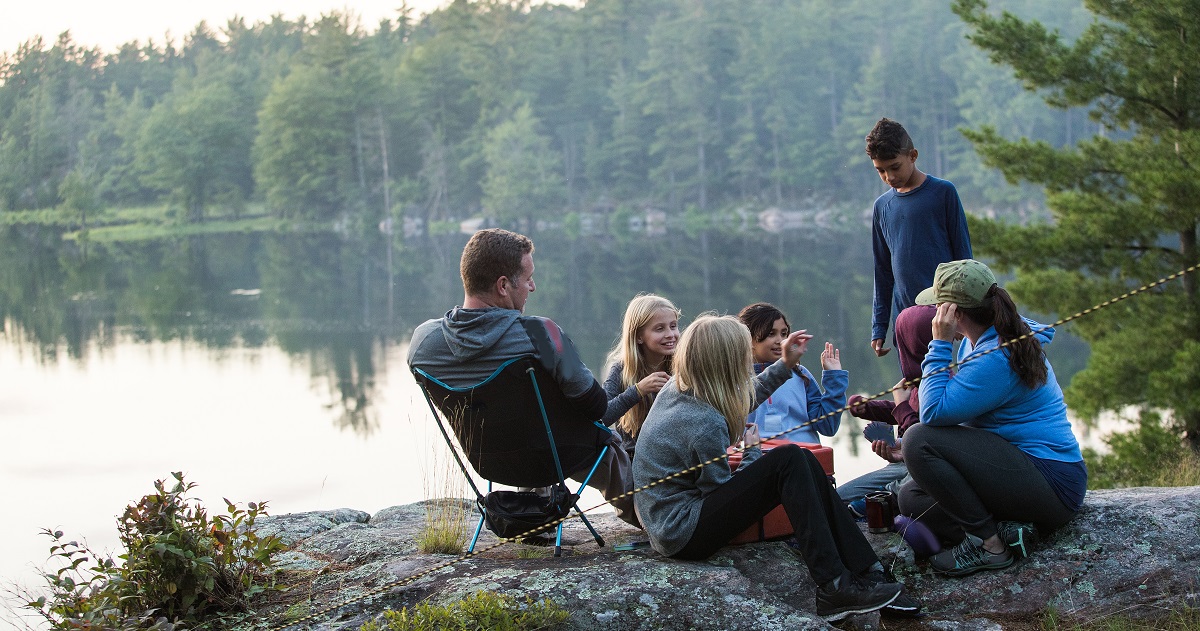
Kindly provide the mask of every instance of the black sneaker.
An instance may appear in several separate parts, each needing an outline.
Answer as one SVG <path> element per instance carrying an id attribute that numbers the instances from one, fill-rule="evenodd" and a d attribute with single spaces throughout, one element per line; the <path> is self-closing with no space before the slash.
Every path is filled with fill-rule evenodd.
<path id="1" fill-rule="evenodd" d="M 883 614 L 895 617 L 916 617 L 920 615 L 921 605 L 917 600 L 909 596 L 902 590 L 896 598 L 882 609 Z M 868 570 L 859 577 L 868 584 L 900 584 L 891 573 L 885 570 Z"/>
<path id="2" fill-rule="evenodd" d="M 1015 559 L 1008 549 L 999 554 L 992 553 L 984 548 L 982 540 L 968 533 L 964 540 L 953 548 L 941 552 L 931 557 L 931 564 L 935 570 L 950 576 L 964 576 L 982 570 L 1002 569 L 1011 565 Z"/>
<path id="3" fill-rule="evenodd" d="M 1036 527 L 1031 523 L 1011 521 L 1002 521 L 997 523 L 997 535 L 1002 539 L 1017 558 L 1027 558 L 1038 541 L 1038 533 Z"/>
<path id="4" fill-rule="evenodd" d="M 840 621 L 850 615 L 865 613 L 878 610 L 893 602 L 901 593 L 902 585 L 895 583 L 870 584 L 856 577 L 852 577 L 848 574 L 843 574 L 836 589 L 820 587 L 816 590 L 816 613 L 829 623 Z"/>

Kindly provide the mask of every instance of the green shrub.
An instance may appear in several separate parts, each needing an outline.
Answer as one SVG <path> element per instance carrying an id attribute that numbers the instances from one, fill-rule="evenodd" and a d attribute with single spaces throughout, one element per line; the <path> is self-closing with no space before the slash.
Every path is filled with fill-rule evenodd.
<path id="1" fill-rule="evenodd" d="M 250 502 L 245 510 L 226 500 L 228 514 L 209 517 L 206 510 L 187 493 L 196 485 L 184 481 L 182 473 L 175 472 L 175 484 L 168 492 L 162 479 L 154 483 L 156 492 L 127 507 L 118 523 L 119 536 L 125 550 L 118 563 L 111 556 L 101 555 L 74 541 L 63 541 L 62 531 L 43 531 L 54 540 L 50 557 L 61 562 L 62 568 L 44 574 L 50 593 L 25 605 L 40 614 L 56 629 L 100 628 L 109 629 L 136 629 L 159 625 L 164 621 L 188 627 L 221 627 L 234 620 L 234 615 L 248 610 L 251 598 L 273 587 L 273 555 L 284 547 L 275 536 L 261 537 L 253 530 L 257 518 L 266 515 L 266 504 Z"/>
<path id="2" fill-rule="evenodd" d="M 515 597 L 488 592 L 478 592 L 461 600 L 441 605 L 423 603 L 411 608 L 385 612 L 383 624 L 374 621 L 364 624 L 360 631 L 528 631 L 538 629 L 548 629 L 567 621 L 569 613 L 548 599 L 540 602 L 529 598 L 519 602 Z"/>
<path id="3" fill-rule="evenodd" d="M 1110 449 L 1109 453 L 1101 454 L 1091 449 L 1084 449 L 1084 456 L 1089 472 L 1089 489 L 1122 488 L 1145 486 L 1183 486 L 1200 485 L 1200 455 L 1190 449 L 1176 432 L 1164 426 L 1157 415 L 1146 413 L 1141 419 L 1138 428 L 1128 432 L 1110 434 L 1105 440 Z"/>

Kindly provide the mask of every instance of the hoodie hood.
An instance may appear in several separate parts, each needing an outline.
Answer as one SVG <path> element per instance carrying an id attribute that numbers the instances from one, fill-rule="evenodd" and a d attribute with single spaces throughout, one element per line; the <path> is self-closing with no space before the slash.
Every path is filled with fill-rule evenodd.
<path id="1" fill-rule="evenodd" d="M 457 307 L 447 313 L 441 321 L 441 330 L 447 345 L 455 358 L 460 361 L 470 361 L 485 353 L 504 337 L 509 328 L 515 325 L 522 314 L 517 310 L 494 307 L 479 309 L 469 309 Z"/>

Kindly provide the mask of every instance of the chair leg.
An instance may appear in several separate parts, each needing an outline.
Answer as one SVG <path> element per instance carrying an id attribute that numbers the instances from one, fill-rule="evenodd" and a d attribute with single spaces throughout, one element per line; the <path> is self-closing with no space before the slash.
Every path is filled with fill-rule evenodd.
<path id="1" fill-rule="evenodd" d="M 575 510 L 579 515 L 581 519 L 594 537 L 599 547 L 604 547 L 605 542 L 592 525 L 583 512 L 579 510 L 576 505 Z M 561 530 L 561 523 L 560 525 L 560 532 Z"/>
<path id="2" fill-rule="evenodd" d="M 560 522 L 557 527 L 556 532 L 555 548 L 554 557 L 561 557 L 561 543 L 562 537 L 563 523 Z"/>
<path id="3" fill-rule="evenodd" d="M 479 537 L 480 537 L 481 531 L 483 525 L 485 520 L 485 517 L 482 513 L 480 519 L 477 525 L 469 548 L 467 552 L 468 554 L 473 552 Z"/>

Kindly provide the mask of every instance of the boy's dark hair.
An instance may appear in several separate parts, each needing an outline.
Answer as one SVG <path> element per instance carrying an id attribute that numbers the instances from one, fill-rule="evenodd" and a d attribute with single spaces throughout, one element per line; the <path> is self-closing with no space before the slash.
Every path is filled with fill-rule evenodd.
<path id="1" fill-rule="evenodd" d="M 516 280 L 522 270 L 522 260 L 525 254 L 532 254 L 534 247 L 532 241 L 528 237 L 502 229 L 487 229 L 476 232 L 465 246 L 460 261 L 460 272 L 467 295 L 481 295 L 490 292 L 496 280 L 503 276 Z"/>
<path id="2" fill-rule="evenodd" d="M 915 148 L 910 136 L 901 124 L 885 117 L 880 119 L 865 139 L 866 143 L 866 152 L 872 160 L 890 160 L 902 154 L 906 154 Z"/>

